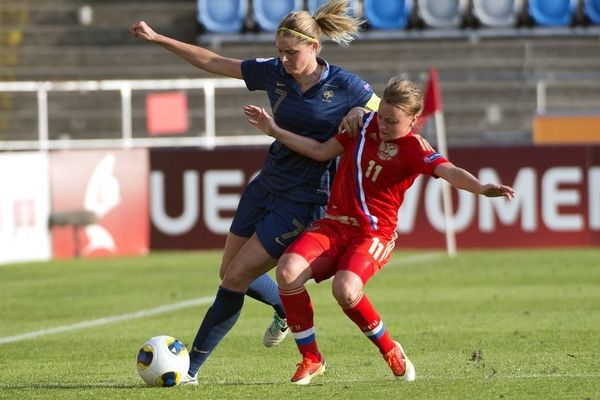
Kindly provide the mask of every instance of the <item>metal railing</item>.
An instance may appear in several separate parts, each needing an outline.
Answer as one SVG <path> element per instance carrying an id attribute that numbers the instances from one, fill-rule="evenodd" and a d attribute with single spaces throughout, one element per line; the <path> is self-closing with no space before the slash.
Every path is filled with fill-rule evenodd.
<path id="1" fill-rule="evenodd" d="M 32 92 L 37 94 L 38 140 L 18 140 L 0 141 L 0 150 L 35 150 L 46 151 L 52 149 L 77 148 L 110 148 L 117 147 L 124 148 L 170 146 L 189 146 L 211 148 L 224 145 L 237 145 L 270 144 L 274 139 L 264 135 L 217 136 L 215 122 L 215 89 L 232 88 L 246 88 L 243 79 L 187 79 L 141 80 L 61 81 L 34 81 L 0 82 L 0 92 Z M 121 107 L 121 137 L 113 139 L 49 139 L 48 92 L 86 92 L 88 91 L 115 91 L 120 93 Z M 138 90 L 183 90 L 185 89 L 201 89 L 204 93 L 205 120 L 204 129 L 195 136 L 179 137 L 133 137 L 132 120 L 132 92 Z"/>

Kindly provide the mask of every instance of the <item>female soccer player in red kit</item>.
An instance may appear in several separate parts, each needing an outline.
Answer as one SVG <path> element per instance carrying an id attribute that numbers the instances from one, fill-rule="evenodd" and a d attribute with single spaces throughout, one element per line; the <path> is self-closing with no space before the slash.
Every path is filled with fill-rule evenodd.
<path id="1" fill-rule="evenodd" d="M 318 282 L 333 277 L 332 293 L 345 313 L 378 348 L 394 375 L 408 381 L 415 380 L 415 370 L 400 344 L 391 338 L 380 317 L 363 291 L 364 284 L 389 261 L 396 238 L 397 216 L 406 191 L 419 174 L 441 177 L 457 188 L 489 197 L 504 197 L 511 200 L 515 193 L 511 187 L 494 184 L 484 184 L 467 171 L 454 165 L 434 150 L 426 140 L 411 130 L 423 108 L 422 94 L 413 83 L 392 77 L 386 88 L 378 111 L 366 114 L 361 132 L 355 138 L 343 132 L 322 143 L 279 128 L 263 108 L 250 105 L 243 109 L 250 123 L 296 152 L 318 160 L 328 160 L 343 153 L 334 182 L 325 217 L 315 222 L 294 242 L 290 245 L 278 263 L 276 273 L 280 296 L 287 313 L 287 321 L 303 358 L 291 380 L 297 384 L 308 384 L 314 376 L 322 374 L 327 366 L 316 344 L 311 301 L 304 285 L 311 278 Z"/>

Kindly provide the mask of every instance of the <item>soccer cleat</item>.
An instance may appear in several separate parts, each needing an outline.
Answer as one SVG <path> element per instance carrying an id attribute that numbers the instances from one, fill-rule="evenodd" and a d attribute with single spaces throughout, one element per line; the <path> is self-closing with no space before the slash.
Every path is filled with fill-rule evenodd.
<path id="1" fill-rule="evenodd" d="M 287 335 L 289 331 L 286 319 L 279 317 L 277 313 L 275 313 L 272 322 L 265 332 L 263 339 L 263 345 L 268 348 L 277 346 L 284 340 Z"/>
<path id="2" fill-rule="evenodd" d="M 320 362 L 314 362 L 308 358 L 304 358 L 301 362 L 297 364 L 297 369 L 295 373 L 291 378 L 291 382 L 298 385 L 305 385 L 309 384 L 312 378 L 316 376 L 321 375 L 325 372 L 326 368 L 326 364 L 324 360 Z"/>
<path id="3" fill-rule="evenodd" d="M 395 343 L 395 347 L 387 353 L 383 355 L 383 357 L 395 376 L 400 379 L 410 382 L 415 380 L 416 375 L 414 366 L 410 360 L 406 356 L 402 347 L 398 342 L 393 342 Z"/>
<path id="4" fill-rule="evenodd" d="M 190 376 L 187 372 L 186 375 L 182 377 L 182 378 L 179 384 L 182 385 L 188 385 L 197 386 L 198 384 L 197 376 Z"/>

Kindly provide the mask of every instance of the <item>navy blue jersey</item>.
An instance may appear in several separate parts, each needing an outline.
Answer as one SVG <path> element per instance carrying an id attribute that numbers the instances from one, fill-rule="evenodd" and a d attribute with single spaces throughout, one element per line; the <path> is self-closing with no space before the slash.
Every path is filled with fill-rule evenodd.
<path id="1" fill-rule="evenodd" d="M 374 94 L 371 87 L 357 76 L 339 67 L 327 64 L 323 59 L 318 58 L 318 62 L 326 67 L 319 83 L 303 93 L 292 76 L 286 73 L 278 58 L 246 60 L 242 62 L 242 74 L 248 90 L 266 90 L 274 119 L 277 125 L 292 132 L 324 142 L 336 134 L 339 123 L 351 108 L 366 105 Z M 276 140 L 270 147 L 268 156 L 258 177 L 266 189 L 297 201 L 326 204 L 331 182 L 332 161 L 320 162 L 298 154 L 284 146 Z"/>

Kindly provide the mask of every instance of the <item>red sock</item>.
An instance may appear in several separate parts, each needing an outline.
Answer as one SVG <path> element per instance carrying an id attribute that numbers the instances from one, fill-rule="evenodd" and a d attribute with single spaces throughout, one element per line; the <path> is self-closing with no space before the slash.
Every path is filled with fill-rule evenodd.
<path id="1" fill-rule="evenodd" d="M 359 297 L 353 303 L 346 307 L 342 308 L 344 312 L 361 330 L 378 348 L 381 353 L 385 354 L 394 348 L 394 343 L 383 323 L 379 315 L 373 307 L 365 294 L 362 291 Z"/>
<path id="2" fill-rule="evenodd" d="M 315 362 L 321 361 L 322 357 L 318 349 L 315 336 L 313 316 L 313 309 L 310 297 L 304 286 L 300 288 L 286 291 L 279 289 L 279 294 L 286 312 L 288 325 L 293 335 L 300 353 L 304 358 L 308 358 Z"/>

